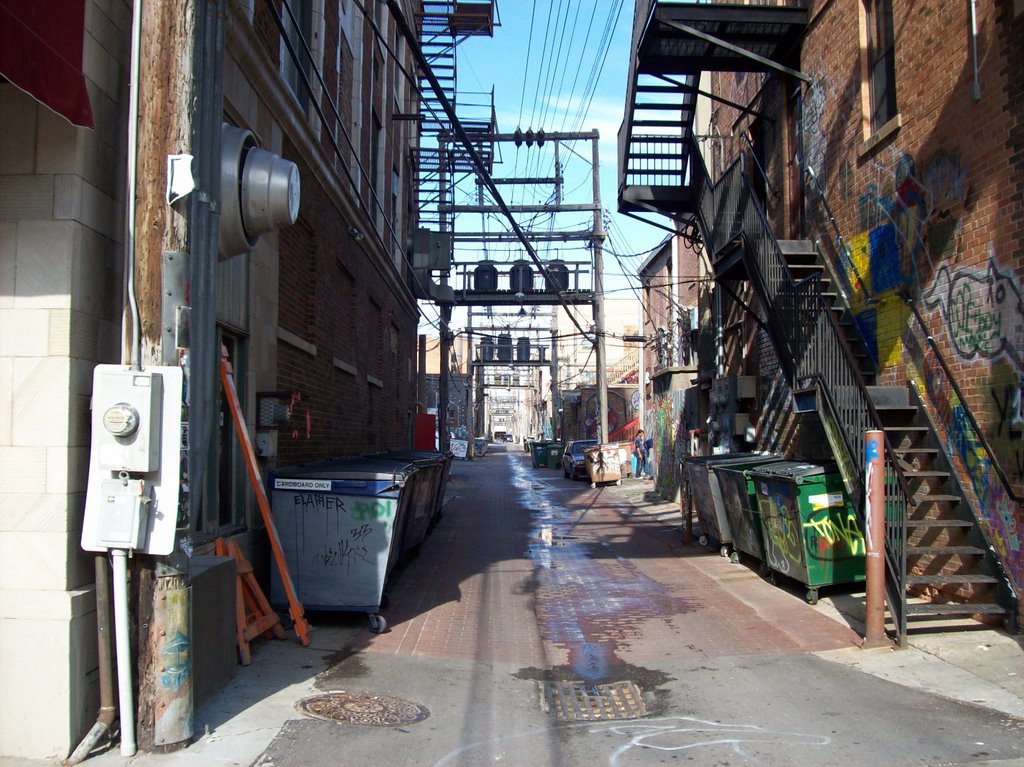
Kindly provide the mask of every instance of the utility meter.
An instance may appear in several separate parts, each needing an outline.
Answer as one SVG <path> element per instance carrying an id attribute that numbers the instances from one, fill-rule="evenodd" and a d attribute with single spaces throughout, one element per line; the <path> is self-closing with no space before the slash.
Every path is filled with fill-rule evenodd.
<path id="1" fill-rule="evenodd" d="M 93 401 L 93 439 L 98 441 L 98 457 L 101 468 L 115 472 L 146 473 L 156 471 L 159 466 L 163 382 L 160 374 L 149 371 L 112 368 L 108 366 L 98 366 L 94 374 Z"/>

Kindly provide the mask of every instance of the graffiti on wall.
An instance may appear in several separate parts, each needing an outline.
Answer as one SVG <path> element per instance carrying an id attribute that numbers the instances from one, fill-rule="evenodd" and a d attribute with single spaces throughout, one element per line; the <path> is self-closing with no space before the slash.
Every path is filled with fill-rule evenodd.
<path id="1" fill-rule="evenodd" d="M 1018 370 L 1024 370 L 1024 300 L 1015 279 L 1001 272 L 993 256 L 984 269 L 964 267 L 954 271 L 945 264 L 940 268 L 931 287 L 921 296 L 926 309 L 940 312 L 945 330 L 956 353 L 963 361 L 987 360 L 993 361 L 1003 356 L 1007 356 Z"/>

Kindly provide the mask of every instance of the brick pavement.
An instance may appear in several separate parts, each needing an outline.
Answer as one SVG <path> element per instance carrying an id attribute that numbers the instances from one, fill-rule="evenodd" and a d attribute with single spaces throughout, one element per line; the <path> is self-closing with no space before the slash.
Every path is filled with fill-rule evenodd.
<path id="1" fill-rule="evenodd" d="M 811 608 L 797 593 L 770 585 L 749 568 L 718 556 L 717 551 L 681 542 L 678 509 L 651 494 L 651 484 L 626 479 L 621 486 L 590 487 L 563 479 L 560 471 L 531 468 L 526 454 L 510 451 L 454 464 L 444 516 L 416 559 L 403 568 L 391 590 L 386 616 L 391 630 L 368 640 L 366 652 L 509 663 L 540 668 L 570 667 L 573 674 L 592 680 L 612 676 L 616 665 L 645 666 L 670 660 L 687 660 L 726 655 L 807 652 L 853 646 L 859 639 L 853 630 Z"/>

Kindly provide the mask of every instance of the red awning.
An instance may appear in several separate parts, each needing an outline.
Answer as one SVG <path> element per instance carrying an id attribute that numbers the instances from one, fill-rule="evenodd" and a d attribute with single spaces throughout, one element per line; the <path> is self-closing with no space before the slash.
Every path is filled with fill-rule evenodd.
<path id="1" fill-rule="evenodd" d="M 0 75 L 76 125 L 94 127 L 84 76 L 81 70 L 84 40 L 85 0 L 0 0 Z"/>

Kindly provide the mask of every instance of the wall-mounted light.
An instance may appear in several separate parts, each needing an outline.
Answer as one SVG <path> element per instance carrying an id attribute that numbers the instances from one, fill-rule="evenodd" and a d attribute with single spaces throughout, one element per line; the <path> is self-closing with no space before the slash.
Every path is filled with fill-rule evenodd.
<path id="1" fill-rule="evenodd" d="M 352 238 L 356 243 L 360 242 L 364 239 L 364 235 L 359 229 L 354 226 L 349 226 L 347 231 Z"/>

